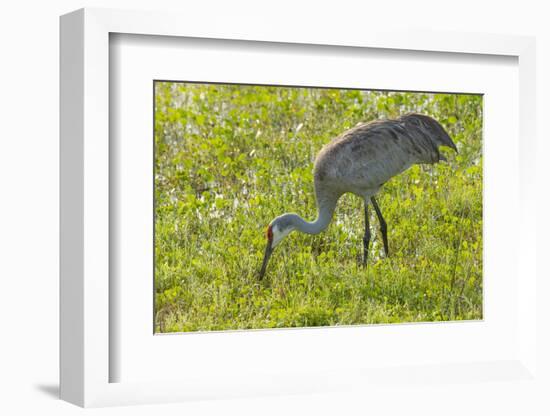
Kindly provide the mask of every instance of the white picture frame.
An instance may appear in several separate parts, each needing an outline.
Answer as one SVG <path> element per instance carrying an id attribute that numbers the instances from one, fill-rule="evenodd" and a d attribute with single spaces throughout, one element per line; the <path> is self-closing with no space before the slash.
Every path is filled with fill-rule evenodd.
<path id="1" fill-rule="evenodd" d="M 200 398 L 243 397 L 270 394 L 335 391 L 386 382 L 394 387 L 411 375 L 422 380 L 428 390 L 434 390 L 434 380 L 450 380 L 456 378 L 478 385 L 488 374 L 503 375 L 506 381 L 537 383 L 536 339 L 536 297 L 535 242 L 536 219 L 532 214 L 520 216 L 517 269 L 522 271 L 517 293 L 518 344 L 513 353 L 497 362 L 484 360 L 479 362 L 431 364 L 401 371 L 387 368 L 366 371 L 343 368 L 329 371 L 294 374 L 288 371 L 262 379 L 240 380 L 236 384 L 234 374 L 207 374 L 177 381 L 111 382 L 110 367 L 118 358 L 110 348 L 109 333 L 111 303 L 109 279 L 110 272 L 109 229 L 112 225 L 109 208 L 110 165 L 109 150 L 109 80 L 109 36 L 116 33 L 258 42 L 399 50 L 460 54 L 502 55 L 517 58 L 519 71 L 519 200 L 519 213 L 532 213 L 535 202 L 532 179 L 535 166 L 534 144 L 535 140 L 535 44 L 533 38 L 501 35 L 405 31 L 389 26 L 383 31 L 365 28 L 355 28 L 329 35 L 321 28 L 303 33 L 298 29 L 269 26 L 240 25 L 239 33 L 234 33 L 234 24 L 221 20 L 206 26 L 203 20 L 184 15 L 99 9 L 83 9 L 61 17 L 61 357 L 61 398 L 83 407 L 190 400 Z M 237 343 L 244 342 L 245 334 L 236 332 Z"/>

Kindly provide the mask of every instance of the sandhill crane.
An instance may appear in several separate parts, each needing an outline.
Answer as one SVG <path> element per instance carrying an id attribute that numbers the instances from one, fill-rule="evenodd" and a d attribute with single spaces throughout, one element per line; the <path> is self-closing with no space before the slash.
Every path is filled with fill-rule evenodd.
<path id="1" fill-rule="evenodd" d="M 374 196 L 387 181 L 415 164 L 433 164 L 446 159 L 439 151 L 439 146 L 446 146 L 458 151 L 454 143 L 441 125 L 434 119 L 425 115 L 412 113 L 402 116 L 394 120 L 381 120 L 359 125 L 343 133 L 322 148 L 316 158 L 314 165 L 314 186 L 318 212 L 317 219 L 312 222 L 307 222 L 295 213 L 286 213 L 274 219 L 267 228 L 267 244 L 261 269 L 259 275 L 259 279 L 263 278 L 270 257 L 275 247 L 290 233 L 295 230 L 309 234 L 318 234 L 329 225 L 338 201 L 343 194 L 350 192 L 364 199 L 365 226 L 363 241 L 363 266 L 367 264 L 369 245 L 371 237 L 369 222 L 368 204 L 370 200 L 379 220 L 385 254 L 388 255 L 387 224 Z"/>

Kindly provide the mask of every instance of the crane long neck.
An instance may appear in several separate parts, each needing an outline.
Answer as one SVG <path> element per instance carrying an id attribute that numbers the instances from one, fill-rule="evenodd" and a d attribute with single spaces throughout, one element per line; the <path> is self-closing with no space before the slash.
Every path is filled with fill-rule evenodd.
<path id="1" fill-rule="evenodd" d="M 316 219 L 311 222 L 305 221 L 303 218 L 296 214 L 288 214 L 293 225 L 298 231 L 309 234 L 317 234 L 323 231 L 330 223 L 339 197 L 327 199 L 317 201 L 318 209 L 318 214 Z"/>

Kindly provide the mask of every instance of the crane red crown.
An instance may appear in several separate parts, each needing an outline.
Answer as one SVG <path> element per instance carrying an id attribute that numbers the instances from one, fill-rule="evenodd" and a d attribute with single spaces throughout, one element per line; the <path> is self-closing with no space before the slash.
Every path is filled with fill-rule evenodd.
<path id="1" fill-rule="evenodd" d="M 268 240 L 271 241 L 273 240 L 273 235 L 272 226 L 270 225 L 269 224 L 267 228 L 266 235 Z"/>

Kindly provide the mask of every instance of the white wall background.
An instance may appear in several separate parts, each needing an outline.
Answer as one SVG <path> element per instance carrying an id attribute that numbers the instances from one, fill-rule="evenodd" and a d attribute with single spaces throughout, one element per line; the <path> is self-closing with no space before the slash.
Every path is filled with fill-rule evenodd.
<path id="1" fill-rule="evenodd" d="M 77 1 L 61 0 L 21 0 L 3 3 L 0 13 L 0 119 L 1 123 L 0 178 L 1 189 L 0 212 L 0 312 L 2 334 L 0 342 L 0 413 L 8 415 L 27 414 L 80 414 L 81 409 L 57 400 L 58 386 L 58 95 L 59 78 L 58 16 L 81 7 L 114 7 L 119 8 L 177 10 L 204 16 L 220 13 L 230 19 L 232 15 L 246 13 L 255 19 L 272 20 L 285 25 L 301 25 L 306 32 L 309 24 L 324 24 L 329 32 L 347 25 L 382 25 L 387 19 L 408 26 L 444 30 L 537 35 L 538 71 L 539 188 L 541 193 L 539 207 L 539 257 L 543 260 L 549 248 L 544 236 L 548 233 L 548 174 L 544 166 L 550 146 L 547 140 L 546 120 L 550 111 L 550 15 L 544 1 L 482 1 L 477 0 L 431 1 L 424 0 L 358 1 L 236 1 L 102 0 Z M 427 397 L 412 392 L 405 398 L 394 397 L 389 390 L 387 397 L 360 397 L 344 393 L 299 397 L 282 397 L 92 410 L 98 415 L 148 414 L 152 412 L 167 414 L 353 414 L 468 414 L 550 414 L 550 404 L 542 408 L 531 399 L 541 392 L 517 391 L 504 384 L 492 392 L 499 400 L 485 401 L 486 392 L 477 392 L 465 385 L 457 385 L 456 394 Z M 540 355 L 546 367 L 550 348 L 548 328 L 540 332 L 546 352 Z M 541 294 L 550 292 L 550 283 L 543 282 L 538 289 Z M 549 267 L 540 260 L 541 273 L 550 278 Z M 550 308 L 542 303 L 540 312 L 548 315 Z M 510 238 L 513 245 L 514 231 L 511 227 Z"/>

